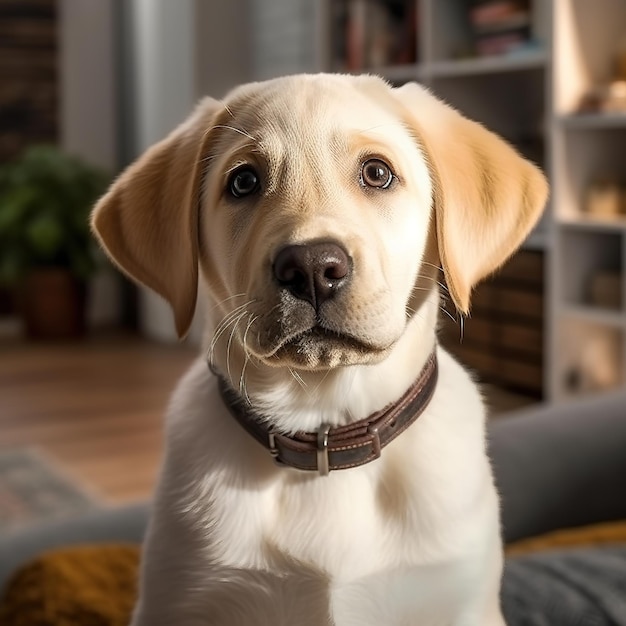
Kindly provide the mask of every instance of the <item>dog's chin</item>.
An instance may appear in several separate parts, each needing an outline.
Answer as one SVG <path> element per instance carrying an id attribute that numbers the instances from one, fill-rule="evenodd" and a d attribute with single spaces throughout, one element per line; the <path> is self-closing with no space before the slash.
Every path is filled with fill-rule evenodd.
<path id="1" fill-rule="evenodd" d="M 374 364 L 384 359 L 391 349 L 393 344 L 382 347 L 373 344 L 356 338 L 330 331 L 317 326 L 288 339 L 280 344 L 278 348 L 269 355 L 260 358 L 263 362 L 272 367 L 292 367 L 308 370 L 325 370 L 343 366 L 362 364 Z"/>

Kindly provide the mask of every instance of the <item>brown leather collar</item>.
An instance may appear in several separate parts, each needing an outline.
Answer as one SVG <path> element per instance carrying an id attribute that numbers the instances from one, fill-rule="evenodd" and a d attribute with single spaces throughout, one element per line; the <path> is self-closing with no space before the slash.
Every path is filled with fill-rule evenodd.
<path id="1" fill-rule="evenodd" d="M 416 421 L 428 404 L 436 387 L 438 370 L 436 354 L 434 350 L 417 379 L 399 400 L 366 418 L 344 426 L 333 428 L 323 424 L 317 432 L 298 432 L 289 436 L 275 432 L 262 420 L 224 379 L 219 376 L 219 388 L 226 406 L 243 428 L 268 450 L 277 463 L 299 469 L 317 471 L 324 476 L 331 470 L 344 469 L 362 465 L 380 457 L 382 449 Z"/>

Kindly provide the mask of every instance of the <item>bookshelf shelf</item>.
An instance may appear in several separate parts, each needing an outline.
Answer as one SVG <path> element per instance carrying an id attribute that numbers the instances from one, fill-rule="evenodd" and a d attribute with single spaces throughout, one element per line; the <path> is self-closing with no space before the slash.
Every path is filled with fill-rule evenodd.
<path id="1" fill-rule="evenodd" d="M 397 65 L 374 68 L 369 69 L 365 68 L 362 72 L 380 75 L 391 82 L 399 82 L 420 81 L 424 80 L 426 72 L 425 68 L 423 64 L 407 64 L 403 65 Z"/>
<path id="2" fill-rule="evenodd" d="M 434 61 L 424 67 L 425 72 L 434 78 L 446 78 L 508 72 L 536 70 L 545 68 L 548 62 L 548 56 L 543 50 L 515 55 L 503 55 L 457 60 Z"/>
<path id="3" fill-rule="evenodd" d="M 619 329 L 626 328 L 626 319 L 621 311 L 607 310 L 590 306 L 578 305 L 566 305 L 563 310 L 563 315 L 569 318 Z"/>
<path id="4" fill-rule="evenodd" d="M 626 217 L 607 218 L 602 218 L 584 215 L 573 217 L 559 217 L 557 221 L 558 225 L 564 229 L 603 232 L 610 233 L 626 231 Z"/>
<path id="5" fill-rule="evenodd" d="M 578 129 L 613 129 L 617 128 L 626 129 L 626 113 L 588 113 L 586 114 L 574 114 L 564 115 L 557 118 L 558 122 L 565 128 Z"/>

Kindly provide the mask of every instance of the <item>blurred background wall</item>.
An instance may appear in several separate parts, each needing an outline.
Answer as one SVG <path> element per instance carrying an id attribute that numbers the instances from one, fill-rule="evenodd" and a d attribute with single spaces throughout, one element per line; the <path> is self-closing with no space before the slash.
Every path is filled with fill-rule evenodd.
<path id="1" fill-rule="evenodd" d="M 231 0 L 0 0 L 0 165 L 13 159 L 28 145 L 49 141 L 114 175 L 183 120 L 202 95 L 220 97 L 239 83 L 292 73 L 323 70 L 349 72 L 373 71 L 395 84 L 418 79 L 458 109 L 502 135 L 548 173 L 553 192 L 543 220 L 508 266 L 477 289 L 461 343 L 458 319 L 443 318 L 442 341 L 485 379 L 516 387 L 537 397 L 563 398 L 592 389 L 626 384 L 626 270 L 625 200 L 626 0 Z M 157 296 L 133 286 L 105 264 L 90 281 L 89 326 L 94 329 L 120 325 L 161 341 L 175 342 L 170 310 Z M 15 316 L 10 294 L 0 286 L 0 330 L 11 327 Z M 192 344 L 200 342 L 200 325 L 196 320 L 191 335 Z"/>
<path id="2" fill-rule="evenodd" d="M 129 162 L 146 148 L 160 139 L 185 118 L 198 100 L 205 95 L 220 97 L 240 83 L 315 69 L 315 8 L 313 2 L 282 0 L 235 0 L 221 3 L 196 0 L 60 0 L 60 22 L 62 94 L 62 141 L 65 148 L 112 170 Z M 95 325 L 115 322 L 126 301 L 127 316 L 133 317 L 133 288 L 124 290 L 105 270 L 94 281 L 90 317 Z M 138 325 L 147 336 L 162 340 L 175 340 L 169 308 L 159 297 L 147 290 L 141 290 L 135 302 Z M 199 341 L 200 325 L 196 320 L 191 332 L 191 340 Z"/>

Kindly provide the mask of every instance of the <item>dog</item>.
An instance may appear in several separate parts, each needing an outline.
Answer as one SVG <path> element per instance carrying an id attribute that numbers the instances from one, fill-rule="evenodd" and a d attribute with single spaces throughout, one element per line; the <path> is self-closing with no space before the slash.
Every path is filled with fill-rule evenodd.
<path id="1" fill-rule="evenodd" d="M 468 314 L 472 287 L 501 264 L 524 240 L 545 206 L 548 185 L 539 170 L 498 137 L 462 115 L 416 83 L 394 88 L 378 77 L 320 74 L 293 76 L 240 86 L 221 101 L 205 98 L 185 122 L 123 172 L 93 210 L 92 228 L 106 251 L 123 272 L 169 301 L 178 335 L 184 336 L 193 319 L 200 280 L 207 317 L 206 350 L 178 385 L 167 411 L 165 456 L 144 548 L 139 598 L 132 621 L 133 626 L 503 626 L 499 595 L 502 561 L 498 500 L 486 452 L 483 401 L 470 375 L 436 343 L 437 321 L 443 289 L 461 314 Z"/>

